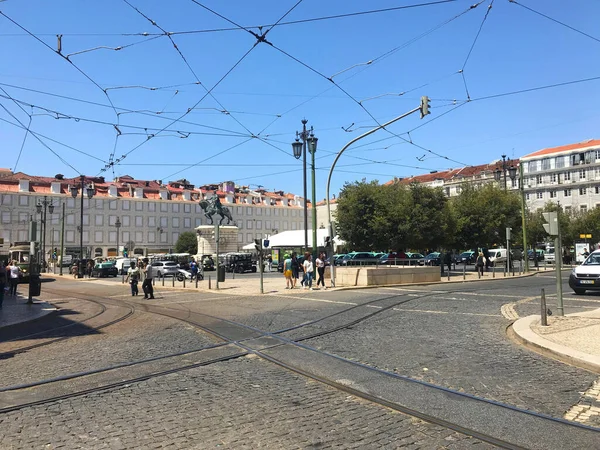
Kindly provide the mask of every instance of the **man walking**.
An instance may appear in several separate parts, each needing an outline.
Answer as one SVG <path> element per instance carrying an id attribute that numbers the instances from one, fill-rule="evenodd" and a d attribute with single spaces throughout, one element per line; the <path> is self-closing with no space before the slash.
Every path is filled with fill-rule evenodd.
<path id="1" fill-rule="evenodd" d="M 144 272 L 145 278 L 143 282 L 142 287 L 144 294 L 144 299 L 154 299 L 152 281 L 153 283 L 153 268 L 151 264 L 147 262 Z"/>

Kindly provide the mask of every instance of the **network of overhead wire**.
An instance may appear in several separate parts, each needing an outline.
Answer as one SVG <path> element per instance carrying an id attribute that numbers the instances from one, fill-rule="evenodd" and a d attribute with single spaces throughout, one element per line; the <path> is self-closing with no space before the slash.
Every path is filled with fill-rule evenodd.
<path id="1" fill-rule="evenodd" d="M 458 77 L 462 81 L 465 97 L 432 97 L 436 113 L 419 124 L 400 133 L 386 126 L 387 137 L 354 146 L 352 150 L 360 151 L 361 157 L 349 152 L 347 157 L 355 162 L 338 166 L 343 173 L 343 167 L 371 165 L 430 171 L 436 168 L 408 163 L 408 157 L 387 159 L 365 157 L 365 152 L 385 150 L 401 144 L 411 147 L 419 156 L 409 155 L 420 163 L 429 159 L 462 166 L 468 165 L 467 161 L 460 161 L 444 150 L 432 149 L 411 134 L 440 120 L 471 103 L 559 87 L 599 81 L 600 75 L 482 95 L 474 95 L 467 81 L 469 64 L 492 11 L 495 0 L 482 0 L 469 5 L 409 39 L 373 56 L 328 75 L 295 51 L 287 50 L 271 32 L 274 28 L 392 13 L 464 2 L 457 0 L 443 0 L 415 3 L 393 7 L 286 20 L 304 1 L 294 0 L 277 21 L 263 25 L 244 25 L 197 0 L 188 0 L 203 11 L 231 25 L 227 27 L 169 31 L 166 20 L 146 11 L 144 4 L 137 5 L 131 0 L 121 0 L 129 11 L 152 26 L 157 32 L 99 33 L 63 33 L 56 36 L 56 47 L 52 47 L 43 37 L 47 34 L 38 34 L 1 10 L 0 17 L 50 52 L 80 75 L 104 97 L 105 102 L 13 84 L 0 83 L 0 121 L 24 132 L 13 168 L 17 169 L 31 142 L 35 141 L 76 173 L 82 173 L 81 167 L 75 167 L 66 151 L 73 152 L 100 163 L 99 175 L 109 170 L 115 175 L 115 167 L 157 167 L 178 169 L 160 178 L 167 179 L 198 167 L 243 167 L 278 168 L 293 167 L 291 151 L 280 148 L 290 144 L 273 137 L 293 134 L 282 132 L 266 133 L 285 117 L 334 90 L 356 107 L 356 118 L 353 122 L 320 128 L 321 131 L 334 130 L 350 133 L 380 125 L 388 119 L 375 112 L 371 105 L 385 98 L 408 99 L 407 95 Z M 361 98 L 345 86 L 352 80 L 382 62 L 461 19 L 470 18 L 481 5 L 485 9 L 462 62 L 455 71 L 398 92 L 388 91 Z M 265 53 L 282 56 L 327 82 L 328 87 L 292 106 L 279 111 L 250 110 L 227 106 L 216 90 L 238 70 L 257 47 L 263 47 Z M 108 52 L 139 51 L 154 42 L 167 42 L 185 70 L 184 79 L 192 77 L 192 81 L 153 86 L 145 83 L 105 83 L 78 58 L 89 58 Z M 232 64 L 208 83 L 201 79 L 199 68 L 179 41 L 179 37 L 227 32 L 244 30 L 251 39 Z M 129 162 L 128 157 L 157 139 L 203 139 L 208 138 L 236 139 L 197 153 L 179 162 L 141 161 Z M 61 133 L 60 138 L 36 131 L 36 125 L 45 126 L 48 119 L 76 124 L 102 127 L 104 133 L 113 137 L 112 148 L 104 154 L 81 149 L 64 141 L 69 139 Z M 259 143 L 266 161 L 272 159 L 273 152 L 286 155 L 288 162 L 253 164 L 239 164 L 227 157 L 231 152 L 253 142 Z M 141 38 L 121 45 L 99 45 L 68 52 L 63 50 L 66 39 L 80 36 Z M 158 109 L 123 105 L 116 99 L 118 94 L 145 90 L 150 95 L 168 95 Z M 598 38 L 514 0 L 507 0 L 512 4 L 597 42 Z M 298 172 L 297 169 L 256 174 L 236 179 L 240 181 Z M 263 117 L 269 121 L 258 127 L 246 123 L 247 117 Z M 325 163 L 337 152 L 320 149 L 318 161 Z M 74 112 L 67 105 L 83 104 L 95 113 Z M 212 115 L 229 121 L 230 127 L 222 126 L 223 120 L 212 120 Z M 195 96 L 187 107 L 181 108 L 181 102 Z M 102 112 L 108 110 L 114 119 L 107 120 Z M 193 120 L 193 114 L 202 114 L 202 121 Z M 389 144 L 382 147 L 373 147 L 377 142 Z M 223 163 L 214 162 L 219 158 L 226 158 Z M 0 37 L 10 37 L 16 35 L 8 33 Z M 139 124 L 143 120 L 149 121 L 147 125 Z M 325 165 L 316 170 L 326 170 Z"/>

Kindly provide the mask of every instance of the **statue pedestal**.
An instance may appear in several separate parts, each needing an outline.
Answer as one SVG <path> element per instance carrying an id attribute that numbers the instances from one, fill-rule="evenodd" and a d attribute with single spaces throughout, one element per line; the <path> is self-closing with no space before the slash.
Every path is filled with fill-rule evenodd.
<path id="1" fill-rule="evenodd" d="M 211 255 L 216 258 L 215 225 L 202 225 L 194 229 L 197 233 L 198 251 L 196 257 L 197 261 L 202 255 Z M 238 252 L 238 227 L 229 225 L 221 225 L 219 232 L 220 237 L 219 248 L 219 253 Z"/>

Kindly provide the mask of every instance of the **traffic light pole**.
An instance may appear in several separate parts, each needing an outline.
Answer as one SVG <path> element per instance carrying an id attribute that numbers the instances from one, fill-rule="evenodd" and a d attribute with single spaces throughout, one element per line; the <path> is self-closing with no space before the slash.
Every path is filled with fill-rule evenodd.
<path id="1" fill-rule="evenodd" d="M 61 231 L 60 256 L 60 262 L 59 275 L 61 276 L 63 275 L 64 253 L 64 244 L 65 222 L 65 208 L 66 204 L 64 201 L 62 204 L 62 210 Z"/>
<path id="2" fill-rule="evenodd" d="M 217 266 L 216 289 L 219 290 L 219 283 L 220 269 L 219 248 L 219 243 L 220 239 L 219 234 L 220 228 L 218 223 L 215 223 L 215 236 L 216 252 Z"/>
<path id="3" fill-rule="evenodd" d="M 558 305 L 557 307 L 559 316 L 564 316 L 563 294 L 562 289 L 562 250 L 561 252 L 562 241 L 560 233 L 560 225 L 558 225 L 559 229 L 558 234 L 555 238 L 555 254 L 557 257 L 555 255 L 556 274 L 556 278 L 557 300 Z"/>
<path id="4" fill-rule="evenodd" d="M 420 110 L 422 119 L 427 114 L 429 114 L 428 107 L 428 100 L 426 97 L 421 99 L 421 105 L 379 126 L 374 128 L 359 136 L 353 139 L 344 146 L 337 155 L 332 165 L 328 176 L 326 188 L 327 215 L 328 221 L 328 229 L 332 244 L 332 251 L 335 251 L 334 236 L 334 229 L 331 216 L 330 195 L 330 185 L 333 171 L 338 160 L 346 149 L 359 140 L 389 125 Z M 331 264 L 331 287 L 335 287 L 335 264 Z"/>

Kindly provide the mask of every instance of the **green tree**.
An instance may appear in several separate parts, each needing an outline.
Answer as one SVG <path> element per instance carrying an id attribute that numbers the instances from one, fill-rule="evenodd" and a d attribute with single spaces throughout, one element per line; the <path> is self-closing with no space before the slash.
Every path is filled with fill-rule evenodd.
<path id="1" fill-rule="evenodd" d="M 476 187 L 465 183 L 459 195 L 451 199 L 451 209 L 454 219 L 455 229 L 453 241 L 455 247 L 463 249 L 504 244 L 505 238 L 506 227 L 511 227 L 514 233 L 520 233 L 521 227 L 520 199 L 517 193 L 499 188 L 491 183 L 480 187 Z"/>
<path id="2" fill-rule="evenodd" d="M 197 254 L 197 238 L 195 232 L 188 231 L 180 234 L 178 239 L 175 245 L 175 253 L 188 253 L 192 255 Z"/>

